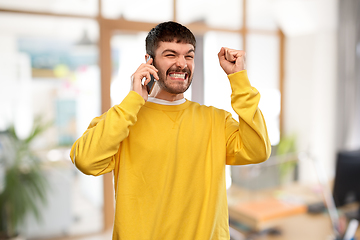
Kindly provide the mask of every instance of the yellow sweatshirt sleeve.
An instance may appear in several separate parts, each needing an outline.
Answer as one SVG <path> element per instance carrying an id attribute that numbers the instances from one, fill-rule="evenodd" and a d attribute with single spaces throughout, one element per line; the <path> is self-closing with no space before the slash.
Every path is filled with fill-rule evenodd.
<path id="1" fill-rule="evenodd" d="M 70 158 L 77 168 L 85 174 L 92 175 L 100 175 L 112 171 L 115 165 L 115 156 L 118 151 L 120 144 L 129 134 L 129 127 L 135 124 L 137 120 L 137 115 L 140 109 L 145 103 L 144 99 L 140 95 L 133 91 L 131 91 L 120 104 L 111 108 L 105 113 L 99 117 L 93 119 L 85 133 L 74 143 L 71 149 Z"/>
<path id="2" fill-rule="evenodd" d="M 233 108 L 240 118 L 238 123 L 228 114 L 226 121 L 227 160 L 227 164 L 232 165 L 242 165 L 262 162 L 268 159 L 271 153 L 271 146 L 267 131 L 265 120 L 258 106 L 260 99 L 260 94 L 255 88 L 251 86 L 247 75 L 247 71 L 245 70 L 229 75 L 228 76 L 232 88 L 231 103 Z"/>

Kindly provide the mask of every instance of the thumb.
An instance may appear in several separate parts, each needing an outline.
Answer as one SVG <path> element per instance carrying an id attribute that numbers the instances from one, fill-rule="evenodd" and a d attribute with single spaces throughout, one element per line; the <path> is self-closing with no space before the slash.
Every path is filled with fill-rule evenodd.
<path id="1" fill-rule="evenodd" d="M 226 48 L 222 47 L 219 52 L 218 55 L 219 60 L 221 60 L 225 59 L 225 49 Z"/>

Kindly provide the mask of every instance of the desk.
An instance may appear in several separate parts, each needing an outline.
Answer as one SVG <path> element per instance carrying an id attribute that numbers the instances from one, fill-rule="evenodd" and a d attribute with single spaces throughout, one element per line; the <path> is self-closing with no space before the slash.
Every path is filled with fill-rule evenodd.
<path id="1" fill-rule="evenodd" d="M 232 219 L 238 222 L 240 220 L 234 211 L 234 205 L 244 202 L 267 198 L 270 196 L 279 195 L 283 194 L 285 196 L 299 196 L 304 203 L 307 204 L 321 201 L 322 195 L 320 191 L 317 191 L 310 187 L 295 184 L 293 185 L 280 188 L 257 191 L 252 191 L 232 186 L 228 191 L 230 226 L 238 230 L 248 236 L 251 235 L 253 240 L 329 240 L 332 234 L 332 226 L 330 218 L 327 213 L 311 214 L 305 212 L 275 219 L 258 225 L 249 226 L 254 231 L 244 231 L 244 228 L 239 228 L 239 225 L 232 223 Z M 268 228 L 275 228 L 281 231 L 279 235 L 263 234 L 260 233 Z M 357 239 L 360 239 L 360 229 L 358 229 L 356 235 Z M 255 231 L 258 234 L 254 234 Z"/>

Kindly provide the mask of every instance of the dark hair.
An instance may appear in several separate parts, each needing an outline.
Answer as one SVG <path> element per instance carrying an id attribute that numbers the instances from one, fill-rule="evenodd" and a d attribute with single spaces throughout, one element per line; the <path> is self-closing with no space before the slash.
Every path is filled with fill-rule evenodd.
<path id="1" fill-rule="evenodd" d="M 196 49 L 196 42 L 195 38 L 193 34 L 189 29 L 182 25 L 172 21 L 165 22 L 158 24 L 155 28 L 151 29 L 147 36 L 145 41 L 146 43 L 146 53 L 153 57 L 154 57 L 156 49 L 158 48 L 159 42 L 171 42 L 175 41 L 178 43 L 187 43 L 193 45 Z"/>

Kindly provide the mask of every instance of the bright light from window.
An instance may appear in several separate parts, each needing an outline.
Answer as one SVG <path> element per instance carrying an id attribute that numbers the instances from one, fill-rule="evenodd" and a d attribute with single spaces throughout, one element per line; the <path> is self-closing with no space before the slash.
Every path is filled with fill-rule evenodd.
<path id="1" fill-rule="evenodd" d="M 213 27 L 219 27 L 227 29 L 238 29 L 242 27 L 242 1 L 236 0 L 227 0 L 225 5 L 223 1 L 214 0 L 177 0 L 177 20 L 183 24 L 187 24 L 195 22 L 203 22 Z"/>
<path id="2" fill-rule="evenodd" d="M 105 18 L 110 18 L 117 19 L 122 17 L 128 20 L 134 21 L 151 22 L 157 23 L 158 22 L 168 21 L 173 19 L 173 1 L 163 0 L 151 0 L 153 1 L 143 0 L 130 1 L 122 0 L 102 0 L 102 11 Z"/>
<path id="3" fill-rule="evenodd" d="M 278 145 L 280 138 L 280 115 L 281 97 L 279 89 L 279 41 L 277 36 L 249 34 L 247 38 L 247 69 L 250 81 L 255 88 L 259 90 L 261 97 L 259 107 L 263 113 L 266 121 L 269 137 L 272 145 Z"/>
<path id="4" fill-rule="evenodd" d="M 121 102 L 126 96 L 129 93 L 131 85 L 131 76 L 141 64 L 145 62 L 145 43 L 146 33 L 142 33 L 132 34 L 124 34 L 118 35 L 113 37 L 111 42 L 113 53 L 117 54 L 112 58 L 117 61 L 115 68 L 119 68 L 113 75 L 113 80 L 111 84 L 111 97 L 112 105 L 121 103 Z"/>
<path id="5" fill-rule="evenodd" d="M 247 1 L 247 27 L 249 28 L 256 29 L 277 30 L 278 26 L 274 18 L 274 13 L 272 10 L 273 4 L 274 6 L 273 0 L 250 0 L 252 1 Z"/>
<path id="6" fill-rule="evenodd" d="M 231 89 L 229 81 L 226 75 L 222 69 L 219 64 L 218 57 L 218 53 L 222 47 L 227 47 L 237 49 L 241 49 L 242 41 L 240 34 L 226 33 L 212 32 L 208 32 L 204 37 L 204 101 L 205 105 L 212 106 L 225 110 L 229 112 L 237 119 L 236 114 L 233 110 L 231 106 Z"/>
<path id="7" fill-rule="evenodd" d="M 30 134 L 32 129 L 33 123 L 33 111 L 31 91 L 32 84 L 31 71 L 31 65 L 29 56 L 25 54 L 18 54 L 18 60 L 16 65 L 18 69 L 17 69 L 19 74 L 18 77 L 19 89 L 16 101 L 15 110 L 14 108 L 15 114 L 14 123 L 17 136 L 21 139 L 27 138 Z"/>
<path id="8" fill-rule="evenodd" d="M 279 90 L 277 89 L 262 88 L 258 88 L 259 91 L 261 96 L 259 107 L 261 110 L 263 114 L 265 119 L 270 140 L 270 141 L 272 145 L 276 145 L 279 143 L 280 139 L 280 121 L 281 95 Z"/>
<path id="9" fill-rule="evenodd" d="M 0 0 L 0 7 L 8 8 L 12 9 L 21 10 L 27 10 L 45 12 L 47 12 L 73 14 L 96 16 L 98 9 L 97 0 L 50 0 L 52 1 L 44 0 L 10 0 L 12 1 L 6 0 Z"/>

